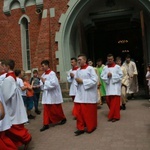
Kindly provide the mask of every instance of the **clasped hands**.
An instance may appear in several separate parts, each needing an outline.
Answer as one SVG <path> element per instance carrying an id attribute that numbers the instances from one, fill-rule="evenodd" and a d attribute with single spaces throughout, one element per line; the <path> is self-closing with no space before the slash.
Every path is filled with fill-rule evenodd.
<path id="1" fill-rule="evenodd" d="M 110 71 L 107 75 L 108 78 L 111 78 L 112 77 L 112 73 Z"/>
<path id="2" fill-rule="evenodd" d="M 76 82 L 79 84 L 83 84 L 83 80 L 79 78 L 75 78 Z"/>
<path id="3" fill-rule="evenodd" d="M 41 77 L 42 78 L 40 78 L 44 85 L 46 79 Z"/>
<path id="4" fill-rule="evenodd" d="M 74 74 L 72 73 L 70 73 L 70 77 L 73 78 L 74 78 Z"/>

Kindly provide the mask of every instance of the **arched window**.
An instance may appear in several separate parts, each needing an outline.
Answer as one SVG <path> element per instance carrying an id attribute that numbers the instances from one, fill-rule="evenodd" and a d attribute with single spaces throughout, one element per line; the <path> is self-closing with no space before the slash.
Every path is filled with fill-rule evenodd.
<path id="1" fill-rule="evenodd" d="M 22 16 L 19 21 L 19 23 L 21 27 L 21 41 L 22 53 L 22 57 L 23 69 L 26 70 L 30 70 L 31 68 L 30 61 L 31 63 L 30 58 L 30 47 L 29 32 L 29 23 L 30 21 L 28 17 L 26 16 Z"/>
<path id="2" fill-rule="evenodd" d="M 3 10 L 4 14 L 9 15 L 11 14 L 11 10 L 14 9 L 16 9 L 21 8 L 23 12 L 25 11 L 25 7 L 32 6 L 32 5 L 36 5 L 36 7 L 42 9 L 43 7 L 43 0 L 2 0 L 4 1 L 3 6 Z"/>
<path id="3" fill-rule="evenodd" d="M 19 1 L 12 1 L 12 3 L 10 5 L 10 10 L 11 10 L 15 9 L 20 8 L 20 4 Z"/>

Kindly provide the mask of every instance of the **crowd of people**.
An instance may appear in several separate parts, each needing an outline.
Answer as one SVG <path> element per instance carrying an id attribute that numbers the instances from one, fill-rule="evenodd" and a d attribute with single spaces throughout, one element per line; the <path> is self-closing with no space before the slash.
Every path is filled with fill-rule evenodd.
<path id="1" fill-rule="evenodd" d="M 134 99 L 134 93 L 138 92 L 137 70 L 135 62 L 132 61 L 130 55 L 126 55 L 126 60 L 122 63 L 121 57 L 117 57 L 114 61 L 114 56 L 110 53 L 107 57 L 107 61 L 104 65 L 102 58 L 98 59 L 96 63 L 96 67 L 94 67 L 92 59 L 87 59 L 86 55 L 79 55 L 78 58 L 71 58 L 71 63 L 72 69 L 69 70 L 68 74 L 67 79 L 70 84 L 70 92 L 69 94 L 72 98 L 74 105 L 72 112 L 73 115 L 76 120 L 76 125 L 78 130 L 74 132 L 77 136 L 86 132 L 90 133 L 96 129 L 97 125 L 97 108 L 102 108 L 98 106 L 100 106 L 105 102 L 107 103 L 109 110 L 108 117 L 108 121 L 115 122 L 120 120 L 120 110 L 126 110 L 126 102 L 130 99 Z"/>
<path id="2" fill-rule="evenodd" d="M 41 63 L 41 67 L 44 72 L 40 78 L 38 76 L 38 71 L 36 70 L 33 71 L 33 76 L 30 80 L 30 76 L 27 72 L 25 73 L 21 73 L 21 70 L 14 70 L 15 66 L 15 62 L 12 60 L 6 60 L 4 61 L 0 61 L 0 150 L 17 150 L 20 146 L 24 145 L 24 150 L 26 150 L 32 138 L 31 135 L 25 127 L 24 125 L 29 122 L 30 119 L 34 119 L 36 117 L 32 114 L 33 106 L 36 114 L 40 115 L 41 112 L 38 107 L 39 100 L 41 89 L 42 91 L 42 103 L 44 108 L 43 111 L 43 126 L 40 130 L 41 132 L 49 128 L 50 124 L 62 125 L 66 123 L 66 118 L 63 111 L 61 103 L 63 102 L 63 100 L 59 82 L 56 76 L 55 72 L 50 69 L 49 62 L 48 60 L 43 60 Z"/>
<path id="3" fill-rule="evenodd" d="M 2 150 L 17 150 L 19 146 L 24 145 L 24 149 L 27 149 L 28 145 L 32 139 L 31 135 L 25 127 L 24 125 L 29 122 L 30 119 L 35 119 L 36 116 L 33 115 L 33 107 L 36 114 L 40 116 L 41 112 L 38 105 L 41 92 L 42 90 L 43 118 L 43 125 L 39 132 L 42 132 L 48 129 L 50 124 L 61 125 L 65 124 L 67 120 L 62 107 L 63 99 L 59 81 L 54 71 L 50 70 L 50 65 L 48 60 L 43 60 L 41 63 L 41 69 L 43 70 L 43 74 L 39 78 L 38 70 L 33 70 L 33 77 L 26 73 L 25 73 L 18 69 L 14 70 L 15 66 L 15 62 L 12 60 L 7 60 L 3 61 L 0 61 L 0 127 L 0 143 Z M 98 59 L 96 63 L 96 67 L 93 67 L 93 62 L 90 60 L 87 61 L 86 55 L 80 54 L 77 59 L 76 57 L 71 58 L 71 65 L 72 67 L 69 71 L 67 77 L 68 82 L 70 82 L 70 89 L 69 94 L 72 98 L 74 105 L 72 110 L 72 114 L 76 122 L 77 130 L 74 132 L 76 136 L 83 134 L 85 132 L 90 133 L 94 131 L 97 127 L 97 109 L 101 108 L 101 104 L 102 106 L 105 101 L 107 104 L 109 109 L 108 116 L 108 121 L 113 122 L 120 120 L 120 109 L 126 110 L 127 95 L 128 93 L 130 98 L 134 98 L 134 93 L 138 92 L 137 72 L 136 65 L 131 59 L 129 55 L 126 58 L 125 62 L 122 64 L 121 58 L 117 57 L 114 61 L 114 57 L 111 53 L 107 55 L 107 63 L 104 65 L 102 59 Z M 150 75 L 147 75 L 147 79 L 149 79 Z"/>

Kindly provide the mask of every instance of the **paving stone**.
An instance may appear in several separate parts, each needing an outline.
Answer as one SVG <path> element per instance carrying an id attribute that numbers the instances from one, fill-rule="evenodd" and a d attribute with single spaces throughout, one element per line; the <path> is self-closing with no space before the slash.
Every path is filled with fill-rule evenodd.
<path id="1" fill-rule="evenodd" d="M 132 100 L 127 103 L 127 108 L 125 111 L 121 111 L 121 120 L 114 123 L 107 121 L 108 108 L 106 104 L 103 104 L 101 109 L 98 110 L 98 127 L 94 132 L 90 134 L 84 133 L 83 135 L 77 136 L 74 135 L 74 131 L 76 130 L 76 122 L 73 118 L 71 114 L 72 106 L 73 108 L 73 103 L 69 101 L 64 103 L 63 102 L 63 107 L 65 114 L 67 118 L 67 124 L 51 127 L 47 130 L 43 132 L 39 131 L 42 126 L 42 115 L 37 115 L 35 120 L 31 120 L 29 124 L 25 126 L 29 129 L 29 131 L 32 135 L 32 140 L 29 146 L 28 150 L 60 150 L 58 149 L 65 150 L 150 150 L 150 108 L 149 110 L 150 103 L 146 100 Z M 24 148 L 22 147 L 19 149 L 21 150 Z M 41 109 L 42 111 L 42 106 Z"/>

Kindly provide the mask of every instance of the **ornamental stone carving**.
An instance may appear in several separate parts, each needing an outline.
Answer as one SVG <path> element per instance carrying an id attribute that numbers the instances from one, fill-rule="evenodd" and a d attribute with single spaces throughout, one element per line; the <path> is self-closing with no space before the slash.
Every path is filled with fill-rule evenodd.
<path id="1" fill-rule="evenodd" d="M 43 0 L 10 0 L 4 0 L 3 9 L 4 14 L 9 15 L 11 14 L 11 6 L 15 3 L 19 3 L 20 5 L 20 9 L 21 7 L 22 11 L 25 11 L 25 7 L 28 7 L 26 6 L 27 2 L 29 2 L 30 1 L 31 4 L 34 4 L 35 4 L 38 9 L 40 8 L 41 10 L 43 7 Z M 31 1 L 34 2 L 32 3 L 31 2 Z"/>

